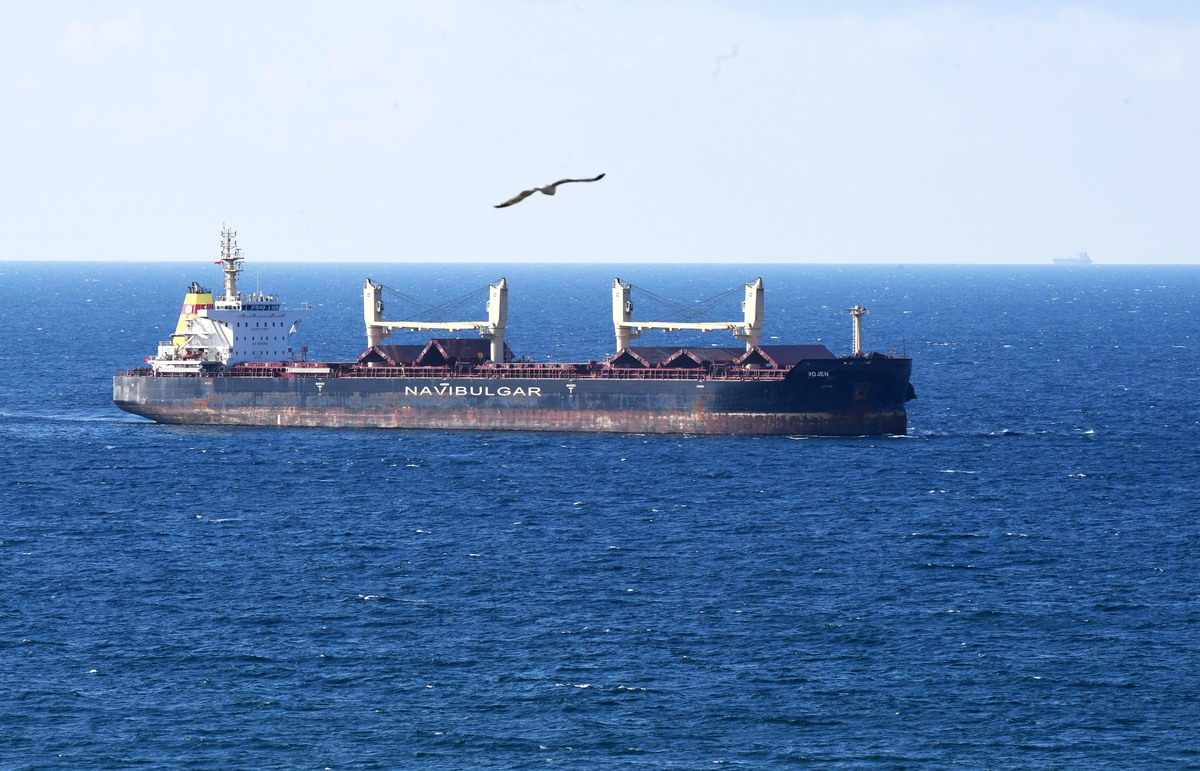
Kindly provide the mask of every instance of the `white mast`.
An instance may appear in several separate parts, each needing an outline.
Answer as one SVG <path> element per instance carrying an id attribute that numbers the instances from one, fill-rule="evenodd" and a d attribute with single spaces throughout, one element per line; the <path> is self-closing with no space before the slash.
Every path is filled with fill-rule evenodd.
<path id="1" fill-rule="evenodd" d="M 746 339 L 747 351 L 758 345 L 760 341 L 764 307 L 764 295 L 761 276 L 754 281 L 745 285 L 745 296 L 742 306 L 744 317 L 744 334 L 734 334 L 739 339 Z"/>
<path id="2" fill-rule="evenodd" d="M 222 248 L 220 261 L 224 275 L 225 296 L 221 299 L 232 301 L 239 299 L 237 284 L 237 278 L 241 271 L 242 253 L 236 241 L 237 233 L 223 225 L 222 234 Z"/>
<path id="3" fill-rule="evenodd" d="M 852 316 L 852 323 L 853 327 L 852 340 L 853 355 L 860 358 L 863 354 L 862 339 L 862 316 L 869 312 L 867 308 L 857 304 L 854 306 L 844 310 Z"/>
<path id="4" fill-rule="evenodd" d="M 621 282 L 619 278 L 615 278 L 612 287 L 613 316 L 616 338 L 616 352 L 628 349 L 633 338 L 640 337 L 642 333 L 641 329 L 634 329 L 631 323 L 633 306 L 630 296 L 633 285 Z"/>

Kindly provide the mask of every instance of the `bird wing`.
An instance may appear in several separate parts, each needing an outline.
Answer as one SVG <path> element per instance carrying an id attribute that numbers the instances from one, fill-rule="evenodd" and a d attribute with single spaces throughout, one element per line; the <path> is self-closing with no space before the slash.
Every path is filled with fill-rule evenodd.
<path id="1" fill-rule="evenodd" d="M 535 192 L 541 192 L 548 195 L 554 195 L 557 186 L 565 183 L 582 182 L 592 182 L 597 181 L 603 178 L 606 174 L 602 173 L 595 177 L 587 179 L 563 179 L 556 182 L 531 189 L 523 191 L 512 198 L 498 205 L 493 208 L 503 208 L 517 203 L 523 200 Z"/>
<path id="2" fill-rule="evenodd" d="M 546 186 L 548 188 L 552 188 L 565 183 L 588 182 L 592 182 L 597 181 L 603 178 L 606 174 L 602 173 L 595 177 L 588 179 L 563 179 Z"/>
<path id="3" fill-rule="evenodd" d="M 523 191 L 506 201 L 494 207 L 495 208 L 502 208 L 510 206 L 523 200 L 532 194 L 537 189 L 530 189 Z"/>

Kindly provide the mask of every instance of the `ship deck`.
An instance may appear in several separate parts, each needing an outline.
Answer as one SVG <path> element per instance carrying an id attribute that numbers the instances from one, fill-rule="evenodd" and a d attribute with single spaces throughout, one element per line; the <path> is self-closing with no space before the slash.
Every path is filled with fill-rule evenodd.
<path id="1" fill-rule="evenodd" d="M 460 378 L 566 380 L 586 379 L 603 380 L 661 380 L 670 381 L 723 380 L 772 382 L 784 380 L 797 367 L 757 368 L 720 364 L 707 366 L 675 368 L 665 367 L 614 367 L 604 362 L 570 363 L 554 363 L 458 364 L 450 366 L 369 366 L 348 362 L 258 362 L 241 364 L 225 370 L 194 372 L 161 372 L 156 375 L 150 367 L 119 371 L 118 375 L 131 377 L 276 378 L 415 378 L 448 379 Z M 909 360 L 910 356 L 874 354 L 866 357 L 845 357 L 825 361 L 821 364 L 859 362 L 878 360 Z"/>
<path id="2" fill-rule="evenodd" d="M 237 378 L 330 378 L 409 378 L 452 379 L 457 378 L 569 380 L 582 379 L 611 380 L 701 380 L 780 381 L 785 379 L 794 367 L 775 369 L 752 369 L 718 366 L 707 368 L 648 368 L 644 369 L 565 364 L 519 364 L 460 367 L 365 367 L 353 364 L 321 363 L 309 365 L 290 363 L 258 363 L 238 366 L 227 370 L 208 372 L 161 372 L 156 375 L 150 367 L 119 371 L 117 375 L 130 377 Z"/>

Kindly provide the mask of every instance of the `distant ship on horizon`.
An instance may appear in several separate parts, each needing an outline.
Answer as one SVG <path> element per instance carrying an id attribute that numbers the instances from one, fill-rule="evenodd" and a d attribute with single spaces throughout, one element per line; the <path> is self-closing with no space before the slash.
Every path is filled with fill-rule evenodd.
<path id="1" fill-rule="evenodd" d="M 1071 257 L 1059 258 L 1054 258 L 1053 263 L 1057 265 L 1088 265 L 1092 264 L 1092 260 L 1086 251 L 1077 254 Z"/>

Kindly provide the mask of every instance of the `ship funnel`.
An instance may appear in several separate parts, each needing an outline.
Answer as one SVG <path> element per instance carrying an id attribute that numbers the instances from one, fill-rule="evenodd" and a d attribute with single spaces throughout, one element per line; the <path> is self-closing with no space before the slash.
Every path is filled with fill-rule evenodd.
<path id="1" fill-rule="evenodd" d="M 192 282 L 185 295 L 175 331 L 171 338 L 171 343 L 177 347 L 183 346 L 187 340 L 190 324 L 198 315 L 200 311 L 213 308 L 213 297 L 210 291 L 200 286 L 198 282 Z"/>

